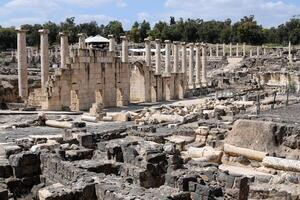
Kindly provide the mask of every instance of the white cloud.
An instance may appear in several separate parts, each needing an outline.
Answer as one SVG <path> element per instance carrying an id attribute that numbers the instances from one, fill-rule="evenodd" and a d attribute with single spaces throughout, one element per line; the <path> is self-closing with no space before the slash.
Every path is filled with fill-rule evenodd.
<path id="1" fill-rule="evenodd" d="M 139 12 L 137 15 L 139 21 L 148 20 L 151 18 L 150 14 L 146 12 Z"/>
<path id="2" fill-rule="evenodd" d="M 114 20 L 115 19 L 109 16 L 103 15 L 77 15 L 75 19 L 77 23 L 87 23 L 92 21 L 96 21 L 99 24 L 106 24 L 110 21 Z"/>
<path id="3" fill-rule="evenodd" d="M 254 15 L 258 21 L 264 25 L 268 26 L 277 25 L 284 22 L 293 16 L 300 13 L 300 6 L 293 5 L 280 0 L 184 0 L 186 1 L 178 0 L 166 0 L 165 6 L 169 11 L 163 14 L 166 17 L 171 16 L 189 18 L 201 18 L 205 20 L 215 19 L 222 20 L 228 18 L 230 18 L 235 21 L 238 20 L 244 16 Z"/>

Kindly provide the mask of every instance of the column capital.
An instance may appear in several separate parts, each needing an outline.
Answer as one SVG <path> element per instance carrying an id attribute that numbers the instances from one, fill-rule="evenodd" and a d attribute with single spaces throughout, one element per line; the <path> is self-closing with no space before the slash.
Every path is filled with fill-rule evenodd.
<path id="1" fill-rule="evenodd" d="M 180 44 L 183 46 L 187 45 L 186 44 L 186 42 L 181 42 Z"/>
<path id="2" fill-rule="evenodd" d="M 41 29 L 37 31 L 41 34 L 49 34 L 49 30 L 47 29 Z"/>
<path id="3" fill-rule="evenodd" d="M 108 37 L 110 39 L 114 39 L 114 35 L 113 34 L 109 34 Z"/>
<path id="4" fill-rule="evenodd" d="M 124 41 L 125 39 L 127 42 L 127 36 L 121 36 L 120 39 Z"/>
<path id="5" fill-rule="evenodd" d="M 59 36 L 61 37 L 65 36 L 69 36 L 69 32 L 65 31 L 61 31 L 63 32 L 59 32 Z"/>
<path id="6" fill-rule="evenodd" d="M 157 43 L 161 43 L 161 40 L 159 39 L 155 39 L 156 44 Z"/>
<path id="7" fill-rule="evenodd" d="M 181 43 L 178 41 L 173 41 L 174 46 L 175 45 L 179 45 Z"/>
<path id="8" fill-rule="evenodd" d="M 190 47 L 194 47 L 194 43 L 189 43 L 188 46 Z"/>
<path id="9" fill-rule="evenodd" d="M 169 40 L 166 40 L 163 42 L 168 44 L 172 42 Z"/>
<path id="10" fill-rule="evenodd" d="M 197 47 L 201 46 L 201 44 L 199 43 L 195 43 L 196 48 Z"/>
<path id="11" fill-rule="evenodd" d="M 79 37 L 84 37 L 88 36 L 84 33 L 80 33 L 76 35 Z"/>
<path id="12" fill-rule="evenodd" d="M 24 27 L 18 27 L 14 29 L 18 32 L 28 32 L 28 30 L 23 28 Z"/>
<path id="13" fill-rule="evenodd" d="M 146 38 L 144 38 L 144 42 L 149 43 L 151 42 L 150 38 L 148 37 Z"/>

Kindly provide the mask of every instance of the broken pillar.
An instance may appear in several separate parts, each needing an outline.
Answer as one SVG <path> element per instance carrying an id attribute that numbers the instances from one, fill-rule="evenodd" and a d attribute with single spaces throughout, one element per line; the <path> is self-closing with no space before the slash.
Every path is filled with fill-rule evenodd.
<path id="1" fill-rule="evenodd" d="M 42 29 L 40 30 L 39 31 L 40 35 L 40 39 L 41 57 L 41 88 L 44 89 L 46 85 L 47 79 L 48 81 L 49 71 L 49 47 L 48 38 L 49 30 L 47 29 Z"/>
<path id="2" fill-rule="evenodd" d="M 188 83 L 191 88 L 193 88 L 194 83 L 193 79 L 194 73 L 194 45 L 195 44 L 191 43 L 189 45 L 190 52 L 189 57 L 189 71 L 188 76 L 189 80 L 188 78 Z"/>
<path id="3" fill-rule="evenodd" d="M 288 57 L 290 64 L 292 62 L 292 58 L 291 47 L 291 43 L 289 40 L 288 53 Z"/>
<path id="4" fill-rule="evenodd" d="M 123 63 L 128 63 L 128 41 L 126 36 L 121 36 L 122 44 L 122 59 L 121 59 Z"/>
<path id="5" fill-rule="evenodd" d="M 257 47 L 257 56 L 261 55 L 260 54 L 260 49 L 258 45 Z"/>
<path id="6" fill-rule="evenodd" d="M 27 62 L 26 43 L 26 33 L 27 31 L 21 28 L 17 29 L 16 28 L 17 34 L 17 48 L 18 68 L 18 82 L 19 92 L 19 96 L 23 98 L 27 98 L 28 94 L 28 66 Z"/>
<path id="7" fill-rule="evenodd" d="M 225 52 L 226 48 L 225 50 L 226 47 L 224 43 L 223 44 L 223 56 L 226 56 L 226 50 Z"/>
<path id="8" fill-rule="evenodd" d="M 109 42 L 109 50 L 110 52 L 114 52 L 115 50 L 115 40 L 114 35 L 110 34 L 109 36 L 108 34 Z"/>
<path id="9" fill-rule="evenodd" d="M 179 42 L 174 41 L 173 44 L 174 50 L 173 55 L 174 57 L 173 70 L 174 73 L 178 73 L 179 69 L 178 71 L 179 67 L 179 53 L 178 46 Z"/>
<path id="10" fill-rule="evenodd" d="M 187 59 L 185 58 L 187 58 L 186 43 L 184 42 L 181 43 L 182 51 L 182 67 L 181 65 L 182 69 L 182 73 L 186 73 L 187 72 L 186 68 L 187 64 Z"/>
<path id="11" fill-rule="evenodd" d="M 239 44 L 237 42 L 236 47 L 236 57 L 239 57 Z"/>
<path id="12" fill-rule="evenodd" d="M 207 46 L 204 44 L 202 44 L 202 71 L 201 76 L 202 74 L 201 81 L 202 85 L 205 86 L 207 85 L 207 73 L 206 69 L 207 65 L 207 59 L 206 50 Z"/>
<path id="13" fill-rule="evenodd" d="M 144 39 L 145 43 L 145 54 L 146 60 L 145 58 L 146 64 L 146 66 L 151 66 L 151 46 L 150 39 L 148 38 L 146 38 Z"/>
<path id="14" fill-rule="evenodd" d="M 86 34 L 84 33 L 80 33 L 79 35 L 78 33 L 79 41 L 79 49 L 83 49 L 86 48 L 85 42 L 86 36 Z"/>
<path id="15" fill-rule="evenodd" d="M 61 64 L 61 68 L 66 68 L 66 64 L 67 58 L 69 55 L 69 50 L 68 37 L 68 33 L 66 32 L 61 32 L 59 33 L 60 37 L 60 43 L 61 47 L 60 48 Z"/>
<path id="16" fill-rule="evenodd" d="M 196 87 L 199 87 L 201 83 L 200 73 L 202 72 L 200 72 L 201 68 L 201 58 L 200 53 L 201 55 L 200 51 L 201 49 L 199 48 L 201 48 L 199 43 L 196 43 L 196 52 L 195 61 L 196 59 L 195 63 L 196 75 L 196 79 L 195 81 Z"/>
<path id="17" fill-rule="evenodd" d="M 243 57 L 247 56 L 246 55 L 246 45 L 247 44 L 243 43 Z"/>
<path id="18" fill-rule="evenodd" d="M 232 43 L 230 43 L 229 48 L 229 52 L 230 50 L 229 55 L 231 58 L 232 56 Z"/>
<path id="19" fill-rule="evenodd" d="M 219 57 L 219 44 L 216 44 L 216 56 Z"/>
<path id="20" fill-rule="evenodd" d="M 160 39 L 156 39 L 155 42 L 156 42 L 156 46 L 155 61 L 155 72 L 156 74 L 160 74 L 161 72 L 161 43 Z"/>
<path id="21" fill-rule="evenodd" d="M 171 44 L 170 40 L 165 40 L 165 74 L 168 75 L 169 75 L 171 71 L 170 66 L 171 68 L 170 64 L 171 48 Z"/>

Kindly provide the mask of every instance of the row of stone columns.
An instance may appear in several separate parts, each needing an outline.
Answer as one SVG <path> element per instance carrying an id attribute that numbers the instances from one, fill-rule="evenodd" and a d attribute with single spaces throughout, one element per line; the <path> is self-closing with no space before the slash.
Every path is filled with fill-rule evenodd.
<path id="1" fill-rule="evenodd" d="M 173 73 L 179 73 L 179 46 L 181 43 L 181 50 L 182 54 L 181 61 L 181 73 L 187 73 L 188 81 L 189 84 L 192 85 L 197 84 L 195 85 L 206 84 L 207 82 L 207 78 L 206 67 L 207 63 L 206 50 L 207 46 L 203 44 L 198 44 L 200 43 L 195 44 L 191 43 L 188 45 L 189 49 L 189 53 L 188 64 L 187 61 L 187 46 L 185 42 L 180 43 L 175 41 L 173 44 Z M 162 73 L 161 68 L 161 40 L 157 39 L 155 41 L 155 74 L 158 75 Z M 171 73 L 171 43 L 168 39 L 165 42 L 165 68 L 163 74 L 168 75 Z M 151 46 L 150 41 L 147 37 L 145 40 L 145 60 L 147 66 L 151 66 Z M 196 71 L 196 80 L 194 80 L 194 75 Z M 196 49 L 196 55 L 194 52 Z M 188 66 L 188 71 L 187 69 Z"/>
<path id="2" fill-rule="evenodd" d="M 20 28 L 17 29 L 17 48 L 18 70 L 18 78 L 19 96 L 26 99 L 28 96 L 28 65 L 26 45 L 26 34 L 27 30 Z M 42 89 L 44 89 L 49 76 L 49 45 L 48 38 L 49 30 L 45 29 L 39 30 L 40 36 L 40 45 L 41 53 L 40 51 L 41 63 L 41 83 Z M 69 54 L 68 36 L 67 33 L 60 33 L 61 47 L 61 52 L 60 50 L 61 58 L 61 66 L 62 68 L 66 67 L 66 61 Z"/>

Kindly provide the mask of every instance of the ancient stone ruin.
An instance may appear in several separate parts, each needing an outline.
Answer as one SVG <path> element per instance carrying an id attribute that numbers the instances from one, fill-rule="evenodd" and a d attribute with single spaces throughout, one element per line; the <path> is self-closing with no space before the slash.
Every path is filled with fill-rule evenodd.
<path id="1" fill-rule="evenodd" d="M 45 200 L 75 200 L 142 199 L 187 200 L 222 199 L 300 199 L 299 177 L 300 178 L 299 98 L 298 94 L 300 89 L 298 49 L 290 44 L 287 48 L 276 48 L 235 44 L 212 44 L 176 42 L 146 39 L 139 49 L 125 36 L 120 38 L 121 43 L 112 35 L 107 39 L 100 36 L 89 38 L 84 34 L 78 34 L 78 44 L 69 44 L 67 31 L 60 33 L 60 46 L 50 47 L 48 41 L 49 30 L 45 29 L 40 30 L 40 48 L 26 47 L 26 29 L 18 29 L 17 51 L 7 52 L 5 59 L 9 61 L 8 67 L 1 65 L 0 156 L 0 200 L 24 199 Z"/>

